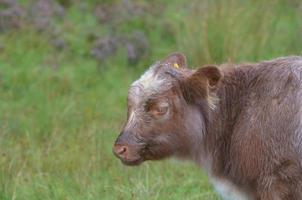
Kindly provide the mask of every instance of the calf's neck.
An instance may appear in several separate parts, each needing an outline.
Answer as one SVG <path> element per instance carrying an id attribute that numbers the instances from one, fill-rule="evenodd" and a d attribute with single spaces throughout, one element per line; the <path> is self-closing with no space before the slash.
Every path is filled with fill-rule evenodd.
<path id="1" fill-rule="evenodd" d="M 147 160 L 159 160 L 173 156 L 178 158 L 192 160 L 206 171 L 217 192 L 225 199 L 237 199 L 285 200 L 302 199 L 302 57 L 295 56 L 278 58 L 273 60 L 250 64 L 224 64 L 219 66 L 211 65 L 204 66 L 196 70 L 188 69 L 184 54 L 174 53 L 153 65 L 137 80 L 130 87 L 128 97 L 128 116 L 122 131 L 115 142 L 113 150 L 115 155 L 126 165 L 138 165 Z"/>

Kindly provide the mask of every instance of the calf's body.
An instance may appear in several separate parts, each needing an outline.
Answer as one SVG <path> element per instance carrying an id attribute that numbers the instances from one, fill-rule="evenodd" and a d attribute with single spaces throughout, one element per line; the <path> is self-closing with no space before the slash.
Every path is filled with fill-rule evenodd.
<path id="1" fill-rule="evenodd" d="M 128 119 L 122 132 L 115 144 L 114 153 L 126 164 L 138 164 L 146 160 L 156 160 L 172 156 L 190 159 L 206 170 L 212 183 L 224 199 L 260 199 L 271 200 L 302 199 L 302 57 L 287 57 L 253 64 L 206 66 L 196 70 L 188 69 L 183 55 L 176 52 L 154 66 L 130 87 L 128 101 Z"/>

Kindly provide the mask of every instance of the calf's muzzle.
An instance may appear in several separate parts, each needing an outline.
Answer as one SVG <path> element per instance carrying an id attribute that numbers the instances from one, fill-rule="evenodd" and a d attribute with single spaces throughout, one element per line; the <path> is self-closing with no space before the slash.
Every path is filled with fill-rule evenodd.
<path id="1" fill-rule="evenodd" d="M 115 142 L 115 143 L 113 147 L 113 151 L 114 155 L 118 157 L 124 164 L 129 165 L 136 165 L 140 163 L 143 159 L 140 155 L 140 151 L 141 149 L 140 145 L 136 142 L 135 138 L 131 132 L 129 132 L 123 131 L 119 136 Z"/>

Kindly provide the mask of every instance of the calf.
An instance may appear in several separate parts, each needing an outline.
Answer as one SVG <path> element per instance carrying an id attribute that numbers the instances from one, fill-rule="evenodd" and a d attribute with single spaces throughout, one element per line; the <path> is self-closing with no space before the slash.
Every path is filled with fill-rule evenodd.
<path id="1" fill-rule="evenodd" d="M 224 199 L 238 199 L 285 200 L 302 199 L 302 57 L 286 57 L 254 64 L 244 64 L 240 65 L 226 64 L 219 66 L 205 66 L 196 70 L 190 70 L 187 66 L 185 57 L 178 52 L 170 55 L 162 61 L 156 63 L 130 86 L 128 98 L 128 114 L 126 123 L 114 146 L 114 153 L 125 165 L 137 165 L 147 160 L 158 160 L 174 156 L 179 158 L 192 160 L 205 169 L 216 190 L 221 194 Z"/>

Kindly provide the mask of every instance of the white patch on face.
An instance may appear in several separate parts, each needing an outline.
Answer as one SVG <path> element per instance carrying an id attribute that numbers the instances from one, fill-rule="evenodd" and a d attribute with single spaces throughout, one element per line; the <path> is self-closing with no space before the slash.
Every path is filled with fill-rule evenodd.
<path id="1" fill-rule="evenodd" d="M 129 128 L 133 126 L 134 126 L 135 122 L 135 112 L 133 111 L 131 111 L 128 121 L 127 126 L 127 128 Z"/>
<path id="2" fill-rule="evenodd" d="M 215 189 L 221 196 L 224 200 L 250 200 L 252 199 L 249 195 L 242 191 L 232 183 L 231 182 L 224 179 L 219 179 L 213 178 L 211 179 L 210 179 Z"/>
<path id="3" fill-rule="evenodd" d="M 157 93 L 163 90 L 164 89 L 169 89 L 167 88 L 171 87 L 171 82 L 163 77 L 160 77 L 155 73 L 157 65 L 156 64 L 152 66 L 141 76 L 141 77 L 132 84 L 132 87 L 138 86 L 139 87 L 142 89 L 144 97 L 148 96 L 152 94 Z"/>

